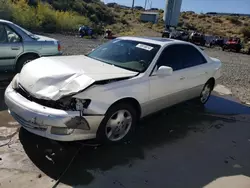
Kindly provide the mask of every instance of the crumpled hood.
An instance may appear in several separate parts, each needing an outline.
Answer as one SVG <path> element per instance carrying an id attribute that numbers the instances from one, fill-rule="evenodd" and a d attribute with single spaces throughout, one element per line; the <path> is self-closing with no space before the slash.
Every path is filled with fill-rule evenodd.
<path id="1" fill-rule="evenodd" d="M 97 81 L 113 79 L 118 78 L 124 78 L 134 76 L 138 74 L 137 72 L 130 71 L 117 67 L 80 55 L 81 56 L 66 56 L 44 57 L 35 60 L 30 62 L 24 66 L 19 76 L 18 81 L 21 86 L 28 92 L 33 96 L 40 99 L 51 100 L 57 100 L 65 96 L 76 93 L 86 88 L 92 84 Z"/>

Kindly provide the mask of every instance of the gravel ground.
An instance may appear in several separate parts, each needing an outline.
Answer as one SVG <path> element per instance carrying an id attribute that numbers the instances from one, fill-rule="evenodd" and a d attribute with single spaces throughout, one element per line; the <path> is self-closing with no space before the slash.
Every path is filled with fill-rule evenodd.
<path id="1" fill-rule="evenodd" d="M 220 78 L 220 82 L 221 84 L 226 86 L 232 90 L 233 95 L 239 98 L 242 102 L 249 103 L 250 101 L 250 57 L 249 55 L 241 54 L 230 52 L 226 52 L 216 49 L 205 49 L 205 50 L 209 56 L 215 57 L 221 60 L 223 64 L 222 71 L 222 77 Z"/>
<path id="2" fill-rule="evenodd" d="M 250 102 L 250 56 L 242 54 L 231 52 L 225 52 L 219 49 L 215 48 L 213 49 L 205 48 L 205 51 L 211 56 L 217 58 L 221 60 L 223 64 L 222 71 L 222 78 L 220 79 L 220 83 L 226 86 L 232 90 L 233 95 L 240 99 L 244 103 Z M 64 55 L 75 55 L 84 54 L 90 51 L 105 41 L 99 39 L 91 40 L 84 39 L 73 36 L 67 36 L 58 34 L 54 34 L 49 36 L 55 38 L 61 41 L 64 53 Z"/>

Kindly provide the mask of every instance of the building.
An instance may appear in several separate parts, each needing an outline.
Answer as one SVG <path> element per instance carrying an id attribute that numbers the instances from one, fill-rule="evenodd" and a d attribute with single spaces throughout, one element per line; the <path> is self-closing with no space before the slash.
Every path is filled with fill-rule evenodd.
<path id="1" fill-rule="evenodd" d="M 159 13 L 157 12 L 142 12 L 141 15 L 140 20 L 144 22 L 148 22 L 157 23 L 159 18 Z"/>

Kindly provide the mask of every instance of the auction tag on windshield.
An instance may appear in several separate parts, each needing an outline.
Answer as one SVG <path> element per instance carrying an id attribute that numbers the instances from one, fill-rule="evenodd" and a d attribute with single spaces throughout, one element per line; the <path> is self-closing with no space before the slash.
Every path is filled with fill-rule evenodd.
<path id="1" fill-rule="evenodd" d="M 149 51 L 150 51 L 155 47 L 152 47 L 147 45 L 141 44 L 139 44 L 135 47 L 139 48 Z"/>

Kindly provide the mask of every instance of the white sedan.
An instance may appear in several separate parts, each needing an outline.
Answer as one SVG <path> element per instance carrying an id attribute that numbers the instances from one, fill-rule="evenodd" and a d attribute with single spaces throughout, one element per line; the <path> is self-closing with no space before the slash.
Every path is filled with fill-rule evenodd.
<path id="1" fill-rule="evenodd" d="M 106 43 L 94 50 L 86 56 L 73 56 L 43 57 L 35 60 L 25 65 L 20 74 L 16 75 L 6 90 L 5 95 L 5 101 L 12 116 L 27 130 L 35 134 L 55 140 L 64 141 L 84 140 L 97 138 L 103 142 L 120 142 L 128 139 L 135 128 L 139 119 L 165 108 L 184 101 L 196 98 L 203 104 L 207 102 L 217 80 L 220 76 L 221 64 L 220 60 L 208 56 L 198 47 L 190 43 L 171 39 L 153 38 L 121 37 Z"/>

